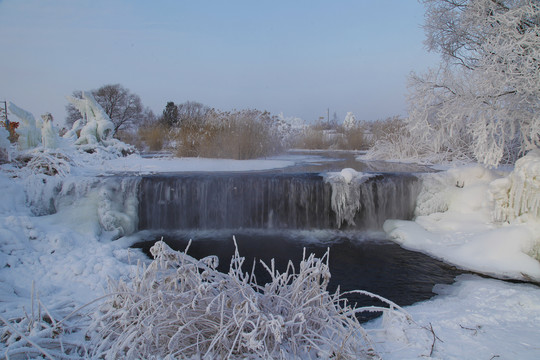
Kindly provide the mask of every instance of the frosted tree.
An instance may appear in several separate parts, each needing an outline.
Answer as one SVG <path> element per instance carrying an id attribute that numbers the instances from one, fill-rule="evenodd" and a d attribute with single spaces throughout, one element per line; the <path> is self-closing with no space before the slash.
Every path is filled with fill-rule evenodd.
<path id="1" fill-rule="evenodd" d="M 513 162 L 526 151 L 540 147 L 540 2 L 536 0 L 423 0 L 426 7 L 426 29 L 428 49 L 442 53 L 443 63 L 439 71 L 431 71 L 423 75 L 412 75 L 410 82 L 410 108 L 408 126 L 411 133 L 418 135 L 418 141 L 429 142 L 432 150 L 446 153 L 453 157 L 471 157 L 489 166 L 495 166 L 502 162 Z"/>
<path id="2" fill-rule="evenodd" d="M 343 128 L 346 130 L 350 130 L 356 127 L 357 126 L 357 122 L 355 117 L 353 113 L 352 112 L 348 112 L 344 120 L 343 124 Z"/>

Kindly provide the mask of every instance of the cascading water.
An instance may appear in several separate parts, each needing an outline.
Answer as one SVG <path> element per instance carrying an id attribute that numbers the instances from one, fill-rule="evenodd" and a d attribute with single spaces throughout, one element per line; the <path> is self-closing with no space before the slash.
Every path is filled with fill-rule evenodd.
<path id="1" fill-rule="evenodd" d="M 349 168 L 350 172 L 332 173 L 225 173 L 204 174 L 200 173 L 144 176 L 139 182 L 138 201 L 139 228 L 141 241 L 133 245 L 146 250 L 161 238 L 176 250 L 184 250 L 191 241 L 188 253 L 198 258 L 210 255 L 218 256 L 221 271 L 227 271 L 230 259 L 235 250 L 231 237 L 236 236 L 239 253 L 246 258 L 244 271 L 251 271 L 251 266 L 259 260 L 274 264 L 279 271 L 283 271 L 289 263 L 298 264 L 305 249 L 308 253 L 322 254 L 330 247 L 330 267 L 332 274 L 328 290 L 333 292 L 339 286 L 343 291 L 361 289 L 371 291 L 404 305 L 427 299 L 433 295 L 431 289 L 435 283 L 450 283 L 459 272 L 444 264 L 419 253 L 408 251 L 386 240 L 383 233 L 364 230 L 381 230 L 385 219 L 411 219 L 414 213 L 415 202 L 422 183 L 415 175 L 403 173 L 364 174 Z M 351 302 L 366 306 L 374 305 L 373 301 L 350 293 L 347 297 Z M 270 275 L 259 265 L 255 271 L 256 278 L 263 285 Z"/>
<path id="2" fill-rule="evenodd" d="M 260 228 L 289 229 L 379 229 L 387 218 L 410 219 L 413 214 L 415 202 L 420 186 L 420 181 L 414 175 L 402 174 L 375 175 L 347 182 L 311 173 L 297 174 L 283 174 L 253 173 L 248 175 L 244 174 L 186 174 L 171 176 L 149 176 L 141 179 L 139 194 L 139 229 L 165 229 L 169 230 L 184 229 Z"/>

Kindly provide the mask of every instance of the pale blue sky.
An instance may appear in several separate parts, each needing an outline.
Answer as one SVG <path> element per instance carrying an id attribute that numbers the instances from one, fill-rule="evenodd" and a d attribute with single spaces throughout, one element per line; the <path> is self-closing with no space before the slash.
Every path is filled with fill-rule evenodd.
<path id="1" fill-rule="evenodd" d="M 37 116 L 49 110 L 59 121 L 65 118 L 65 96 L 76 90 L 91 90 L 106 84 L 119 83 L 140 96 L 144 104 L 160 115 L 167 101 L 182 102 L 192 99 L 220 109 L 255 108 L 311 121 L 326 114 L 327 107 L 342 120 L 348 111 L 353 111 L 358 119 L 375 120 L 398 114 L 406 114 L 406 79 L 411 70 L 422 71 L 436 64 L 438 57 L 434 54 L 428 54 L 423 45 L 424 36 L 422 28 L 424 9 L 416 0 L 284 1 L 231 1 L 56 0 L 0 0 L 0 100 L 10 100 Z"/>

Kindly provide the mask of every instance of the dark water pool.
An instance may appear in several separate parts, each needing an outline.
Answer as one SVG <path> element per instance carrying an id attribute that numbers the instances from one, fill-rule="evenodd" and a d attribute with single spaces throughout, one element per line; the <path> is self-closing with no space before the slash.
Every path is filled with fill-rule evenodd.
<path id="1" fill-rule="evenodd" d="M 389 299 L 403 307 L 430 298 L 434 295 L 432 291 L 434 284 L 449 284 L 462 272 L 448 265 L 417 252 L 409 251 L 387 240 L 383 233 L 327 231 L 287 231 L 245 230 L 221 231 L 177 232 L 165 234 L 157 232 L 144 232 L 141 237 L 143 241 L 136 243 L 133 247 L 142 249 L 147 253 L 152 244 L 163 237 L 164 241 L 175 250 L 185 250 L 190 239 L 193 239 L 188 254 L 196 258 L 212 255 L 217 255 L 220 260 L 218 271 L 227 272 L 234 251 L 233 234 L 237 241 L 240 255 L 246 257 L 245 271 L 251 270 L 254 259 L 264 261 L 269 265 L 271 259 L 275 259 L 276 268 L 283 272 L 289 260 L 293 261 L 297 269 L 305 248 L 307 254 L 313 253 L 320 257 L 330 248 L 329 266 L 332 275 L 328 290 L 333 293 L 339 285 L 341 292 L 360 289 L 369 291 Z M 346 297 L 352 302 L 360 306 L 381 305 L 374 300 L 352 294 Z M 268 282 L 269 276 L 261 265 L 257 265 L 255 272 L 259 283 Z"/>

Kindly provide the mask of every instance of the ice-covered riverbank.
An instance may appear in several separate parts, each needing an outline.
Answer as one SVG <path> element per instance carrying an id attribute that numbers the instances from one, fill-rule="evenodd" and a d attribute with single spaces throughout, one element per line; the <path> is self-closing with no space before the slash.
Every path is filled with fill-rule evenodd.
<path id="1" fill-rule="evenodd" d="M 28 187 L 32 182 L 29 174 L 16 170 L 9 165 L 1 165 L 0 186 L 5 190 L 0 206 L 0 315 L 12 323 L 19 323 L 32 329 L 30 318 L 50 312 L 56 322 L 78 307 L 103 295 L 109 278 L 129 280 L 135 269 L 137 260 L 146 261 L 136 250 L 127 250 L 131 240 L 125 237 L 112 242 L 108 233 L 103 231 L 99 223 L 95 199 L 82 200 L 66 206 L 59 213 L 43 216 L 34 216 L 26 202 Z M 374 341 L 375 348 L 383 358 L 397 359 L 429 357 L 447 359 L 507 358 L 534 359 L 540 356 L 538 321 L 540 321 L 540 288 L 529 284 L 517 284 L 471 276 L 459 277 L 456 284 L 437 288 L 438 297 L 406 308 L 415 322 L 378 320 L 365 326 Z M 442 228 L 423 228 L 424 232 L 443 240 L 464 235 L 460 229 L 479 236 L 500 229 L 531 226 L 535 222 L 515 222 L 502 226 L 494 225 L 484 204 L 486 184 L 495 179 L 477 170 L 467 169 L 440 173 L 436 193 L 442 197 L 432 196 L 440 211 L 418 216 L 415 223 L 394 223 L 420 227 L 432 223 L 445 224 Z M 119 169 L 118 160 L 101 160 L 91 165 L 80 167 L 74 166 L 66 177 L 73 181 L 79 176 L 101 175 L 101 169 Z M 67 332 L 62 335 L 66 344 L 85 344 L 84 328 L 88 323 L 88 319 L 75 317 L 65 323 Z M 5 352 L 9 344 L 30 357 L 38 357 L 39 351 L 31 346 L 20 347 L 23 341 L 13 344 L 15 338 L 6 336 L 11 330 L 6 326 L 2 326 L 3 336 L 0 351 Z M 192 169 L 187 164 L 196 163 L 200 171 L 231 167 L 231 161 L 208 161 L 206 169 L 203 162 L 193 160 L 178 160 L 176 169 Z M 157 171 L 160 167 L 135 156 L 125 166 L 136 171 Z M 433 248 L 439 250 L 431 255 L 441 258 L 455 246 L 447 242 L 446 249 L 430 237 Z M 489 238 L 484 237 L 484 242 L 477 242 L 478 257 L 489 251 Z M 502 277 L 510 275 L 495 266 L 489 271 Z M 36 328 L 29 334 L 38 337 L 50 336 Z M 513 266 L 523 266 L 520 258 L 510 257 Z M 500 259 L 511 252 L 498 249 Z M 469 247 L 465 259 L 475 259 Z M 419 250 L 427 251 L 427 239 Z M 504 241 L 501 235 L 495 238 L 495 243 Z M 261 160 L 254 171 L 265 165 Z M 242 166 L 242 171 L 249 170 L 250 166 Z M 462 246 L 473 246 L 468 240 Z M 529 271 L 527 276 L 532 277 L 534 273 Z M 267 163 L 272 168 L 276 163 Z"/>

